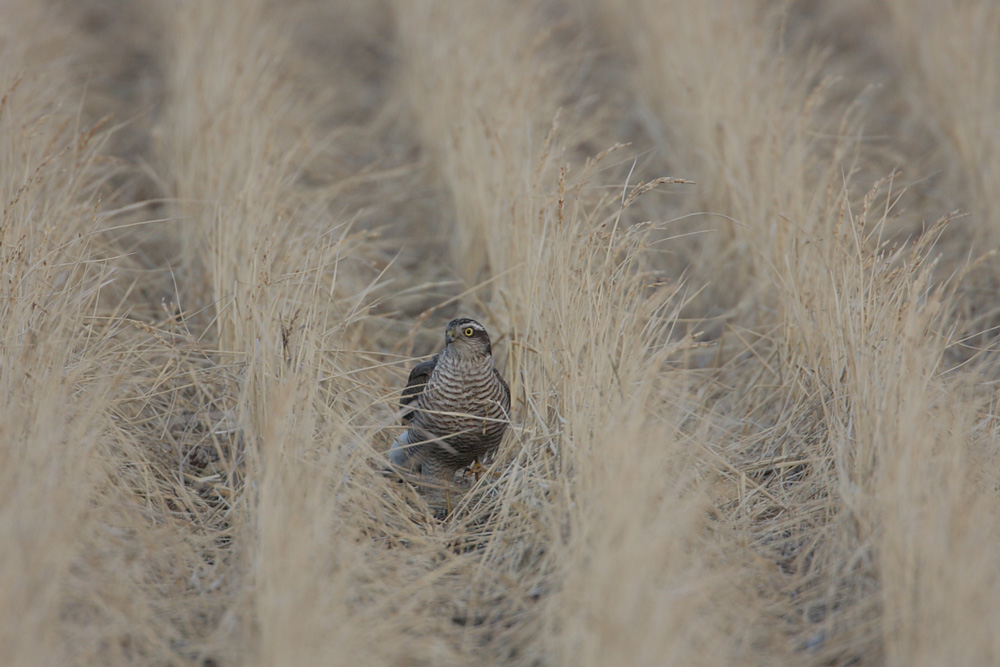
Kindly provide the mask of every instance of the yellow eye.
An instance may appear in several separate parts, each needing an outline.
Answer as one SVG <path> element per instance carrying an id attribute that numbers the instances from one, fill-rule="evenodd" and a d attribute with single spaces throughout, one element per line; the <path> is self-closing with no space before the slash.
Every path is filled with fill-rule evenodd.
<path id="1" fill-rule="evenodd" d="M 466 337 L 472 337 L 474 334 L 474 329 L 470 327 L 466 327 L 463 332 Z"/>

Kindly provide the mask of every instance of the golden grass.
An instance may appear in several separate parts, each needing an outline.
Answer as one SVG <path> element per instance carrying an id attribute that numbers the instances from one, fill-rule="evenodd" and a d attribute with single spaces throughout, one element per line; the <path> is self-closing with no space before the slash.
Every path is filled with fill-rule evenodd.
<path id="1" fill-rule="evenodd" d="M 1000 489 L 993 292 L 1000 107 L 994 79 L 998 14 L 989 3 L 672 2 L 318 2 L 38 3 L 16 0 L 0 8 L 0 304 L 0 539 L 0 661 L 4 664 L 527 664 L 994 664 L 1000 657 Z M 398 432 L 397 394 L 415 357 L 437 350 L 444 322 L 459 313 L 485 322 L 514 398 L 512 429 L 486 474 L 455 497 L 453 512 L 441 519 L 435 496 L 385 473 L 385 450 Z"/>

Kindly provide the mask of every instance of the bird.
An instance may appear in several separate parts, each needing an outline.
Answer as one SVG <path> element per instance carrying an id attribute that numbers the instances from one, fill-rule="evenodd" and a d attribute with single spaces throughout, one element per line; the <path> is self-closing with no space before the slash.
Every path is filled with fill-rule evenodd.
<path id="1" fill-rule="evenodd" d="M 430 359 L 415 366 L 410 373 L 399 403 L 403 425 L 407 427 L 395 440 L 388 454 L 391 462 L 397 467 L 410 470 L 447 484 L 456 471 L 469 466 L 497 450 L 509 424 L 510 410 L 510 390 L 494 362 L 489 334 L 482 324 L 468 317 L 450 320 L 445 329 L 445 344 L 443 350 Z"/>

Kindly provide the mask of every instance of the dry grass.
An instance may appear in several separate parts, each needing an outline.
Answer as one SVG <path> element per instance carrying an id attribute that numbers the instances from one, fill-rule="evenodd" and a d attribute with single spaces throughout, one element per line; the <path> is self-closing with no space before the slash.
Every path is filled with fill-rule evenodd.
<path id="1" fill-rule="evenodd" d="M 11 2 L 0 8 L 0 387 L 0 539 L 0 662 L 7 664 L 335 665 L 992 664 L 1000 661 L 1000 474 L 995 295 L 1000 123 L 996 68 L 1000 11 L 982 2 L 635 2 L 251 1 Z M 443 323 L 460 312 L 484 321 L 514 396 L 513 428 L 490 468 L 441 519 L 434 497 L 384 473 L 384 452 L 399 429 L 394 405 L 409 365 L 438 346 Z"/>

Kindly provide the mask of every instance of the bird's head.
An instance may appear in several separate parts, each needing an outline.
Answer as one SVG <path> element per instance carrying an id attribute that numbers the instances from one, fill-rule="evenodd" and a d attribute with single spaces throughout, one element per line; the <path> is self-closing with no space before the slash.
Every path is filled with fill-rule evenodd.
<path id="1" fill-rule="evenodd" d="M 460 318 L 450 321 L 446 327 L 445 346 L 458 354 L 463 355 L 473 354 L 490 356 L 492 352 L 490 338 L 484 326 L 476 321 L 468 318 Z"/>

